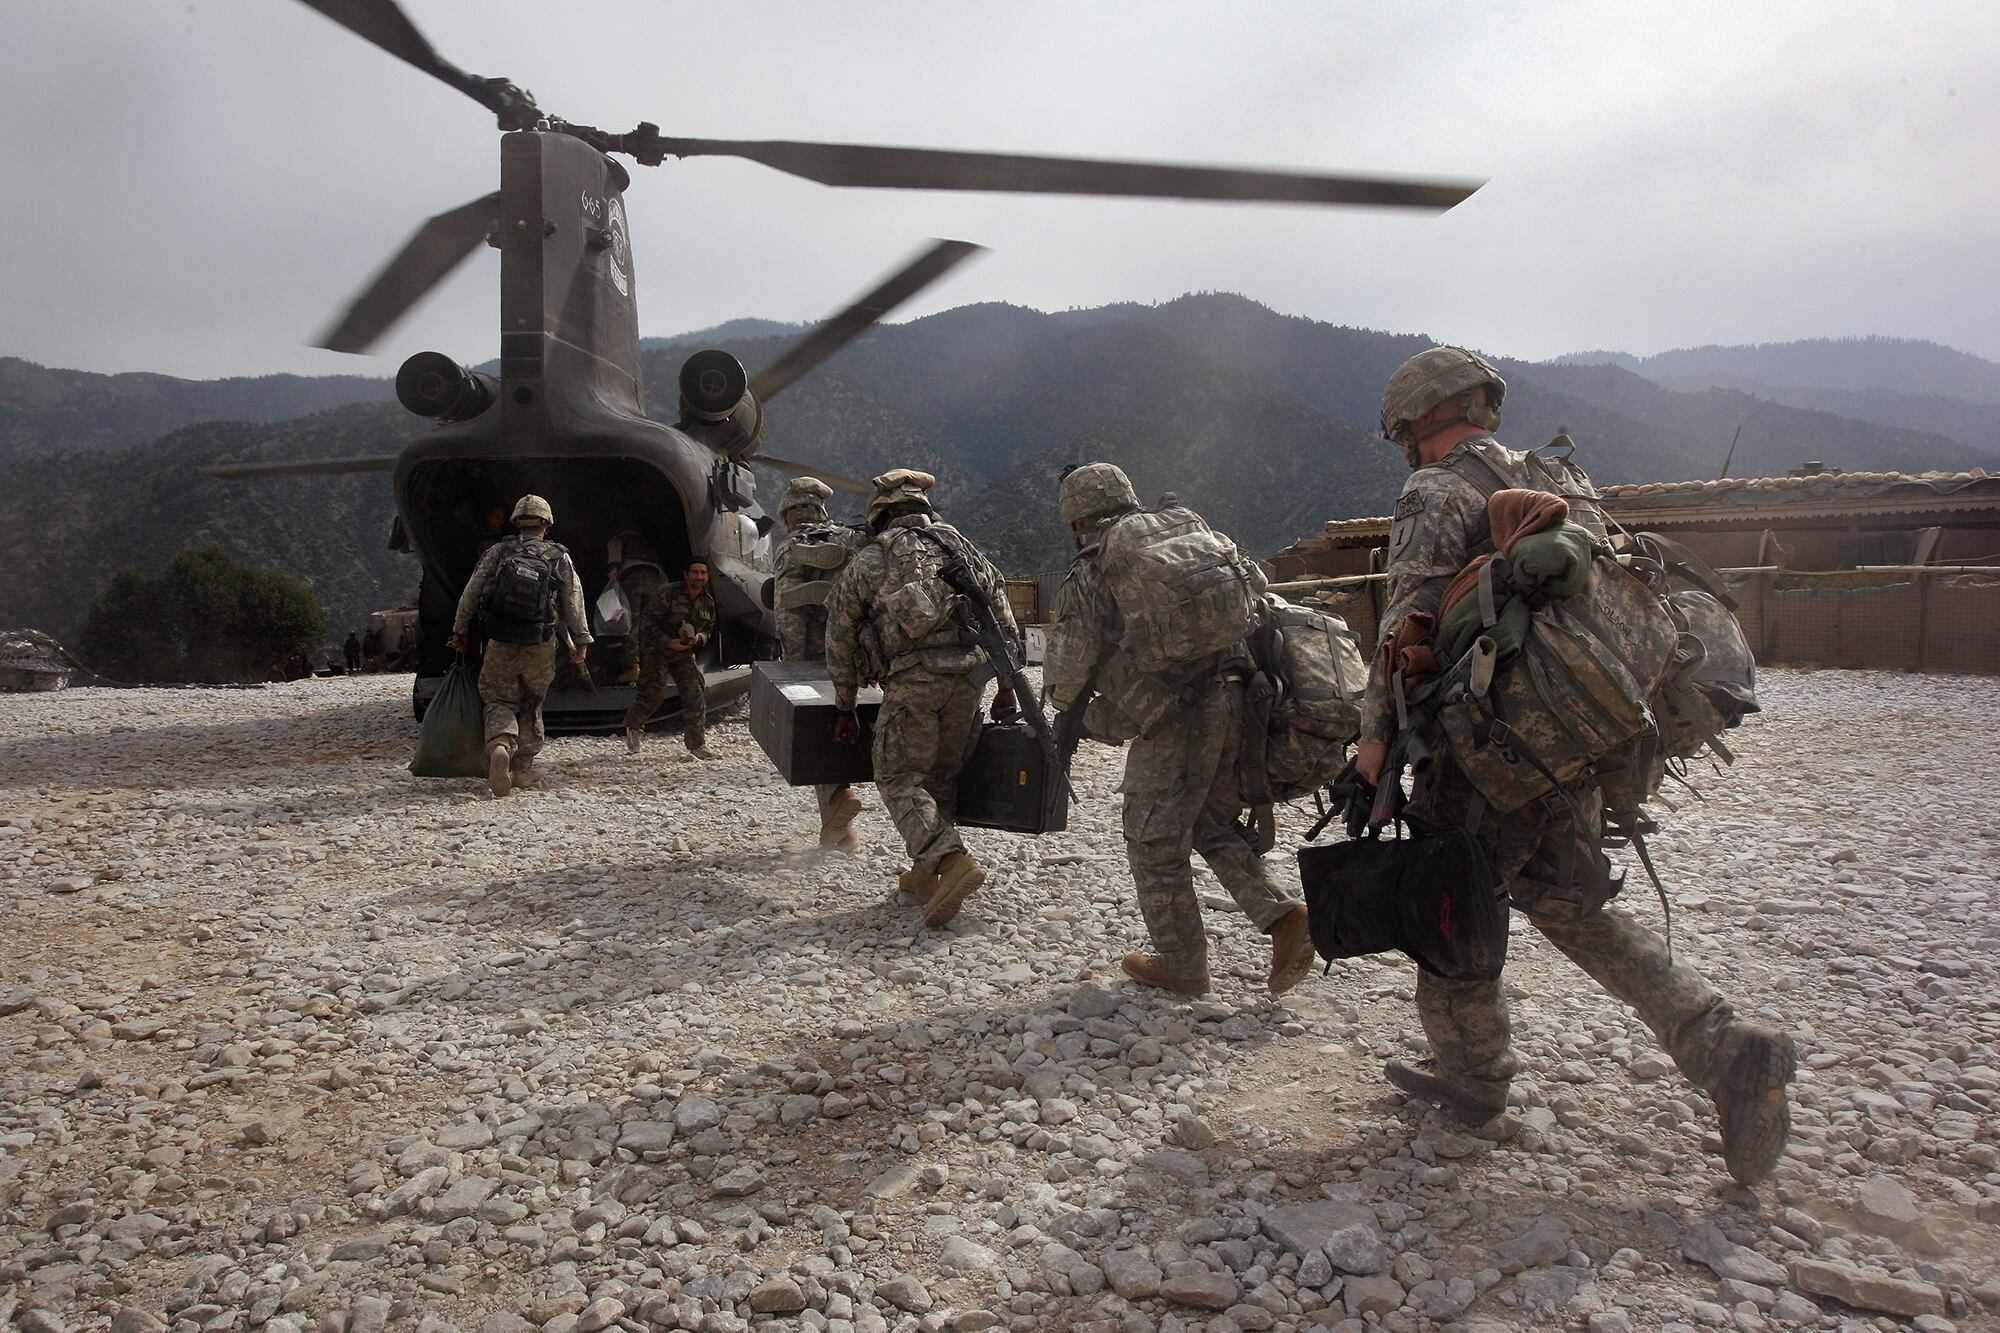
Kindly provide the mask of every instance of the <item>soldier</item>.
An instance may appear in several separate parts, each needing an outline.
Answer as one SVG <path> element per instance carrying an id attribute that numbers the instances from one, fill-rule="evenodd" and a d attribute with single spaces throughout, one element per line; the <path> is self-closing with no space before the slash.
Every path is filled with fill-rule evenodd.
<path id="1" fill-rule="evenodd" d="M 607 549 L 608 572 L 621 586 L 629 609 L 625 641 L 616 678 L 620 684 L 636 682 L 640 668 L 639 633 L 654 604 L 665 594 L 668 578 L 654 546 L 636 531 L 627 530 L 615 535 Z"/>
<path id="2" fill-rule="evenodd" d="M 1001 576 L 967 538 L 937 520 L 927 494 L 935 478 L 918 470 L 896 469 L 874 479 L 876 490 L 867 509 L 872 539 L 854 554 L 836 582 L 828 603 L 826 654 L 839 712 L 834 738 L 841 743 L 857 743 L 860 730 L 854 711 L 856 691 L 871 675 L 881 678 L 885 698 L 875 726 L 873 757 L 875 784 L 913 859 L 898 881 L 902 891 L 925 900 L 925 924 L 940 928 L 956 916 L 964 900 L 983 883 L 986 871 L 965 849 L 954 822 L 957 776 L 969 761 L 978 741 L 984 658 L 952 593 L 939 578 L 938 571 L 955 556 L 969 564 L 1009 634 L 1014 628 Z M 995 712 L 1010 712 L 1016 703 L 1004 685 L 995 698 Z M 878 635 L 883 662 L 870 662 L 869 635 Z"/>
<path id="3" fill-rule="evenodd" d="M 358 634 L 351 630 L 343 646 L 346 671 L 350 674 L 359 673 L 362 661 L 362 644 Z"/>
<path id="4" fill-rule="evenodd" d="M 1771 1173 L 1790 1132 L 1786 1087 L 1795 1070 L 1795 1051 L 1790 1036 L 1744 1021 L 1692 967 L 1672 959 L 1662 939 L 1614 908 L 1581 904 L 1561 885 L 1576 842 L 1601 837 L 1602 799 L 1594 782 L 1579 782 L 1568 793 L 1589 828 L 1574 828 L 1575 816 L 1544 801 L 1502 817 L 1490 813 L 1440 744 L 1409 813 L 1436 826 L 1467 826 L 1478 836 L 1511 903 L 1574 963 L 1641 1016 L 1688 1079 L 1711 1093 L 1720 1113 L 1725 1161 L 1732 1176 L 1748 1185 Z M 1412 471 L 1394 509 L 1381 640 L 1385 647 L 1412 612 L 1436 613 L 1448 583 L 1472 558 L 1492 550 L 1486 496 L 1495 486 L 1550 490 L 1548 464 L 1504 447 L 1494 437 L 1506 384 L 1487 361 L 1459 347 L 1436 347 L 1404 362 L 1385 390 L 1381 421 L 1384 437 L 1402 447 Z M 1510 1048 L 1507 1006 L 1501 982 L 1447 980 L 1420 970 L 1415 999 L 1435 1059 L 1422 1065 L 1390 1060 L 1384 1073 L 1395 1086 L 1478 1123 L 1502 1111 L 1517 1064 Z M 1378 782 L 1396 725 L 1383 653 L 1378 650 L 1364 707 L 1356 767 L 1370 783 Z M 1597 493 L 1580 471 L 1565 463 L 1564 490 L 1586 500 Z"/>
<path id="5" fill-rule="evenodd" d="M 557 622 L 569 631 L 572 660 L 581 664 L 591 639 L 585 616 L 582 588 L 566 548 L 546 538 L 553 521 L 550 505 L 538 495 L 525 495 L 511 511 L 517 535 L 499 541 L 481 556 L 458 602 L 453 628 L 453 646 L 461 655 L 470 651 L 474 615 L 487 642 L 477 687 L 484 706 L 489 786 L 496 798 L 533 781 L 532 762 L 545 743 L 541 709 L 555 672 Z"/>
<path id="6" fill-rule="evenodd" d="M 710 569 L 704 557 L 695 556 L 686 561 L 681 578 L 648 608 L 646 620 L 637 626 L 641 665 L 635 698 L 624 719 L 627 748 L 636 755 L 640 749 L 644 726 L 664 700 L 670 678 L 679 691 L 683 742 L 692 755 L 705 761 L 718 757 L 705 746 L 705 683 L 697 655 L 714 633 L 718 613 L 712 596 L 707 590 Z"/>
<path id="7" fill-rule="evenodd" d="M 1128 954 L 1122 969 L 1140 983 L 1195 996 L 1210 990 L 1206 937 L 1190 857 L 1197 850 L 1248 918 L 1271 938 L 1272 958 L 1267 984 L 1274 994 L 1289 990 L 1309 973 L 1314 956 L 1305 905 L 1271 883 L 1258 850 L 1236 821 L 1246 806 L 1238 770 L 1243 748 L 1245 685 L 1252 665 L 1241 641 L 1167 671 L 1147 670 L 1121 642 L 1123 628 L 1141 616 L 1140 608 L 1121 605 L 1119 588 L 1106 576 L 1100 559 L 1107 533 L 1142 511 L 1127 474 L 1113 464 L 1095 463 L 1074 469 L 1063 478 L 1059 503 L 1081 549 L 1060 594 L 1045 665 L 1045 686 L 1052 706 L 1063 711 L 1088 704 L 1092 733 L 1111 741 L 1133 740 L 1122 783 L 1124 841 L 1152 951 Z M 1217 557 L 1217 567 L 1234 568 L 1242 582 L 1239 610 L 1264 592 L 1262 573 L 1189 510 L 1158 510 L 1162 532 L 1196 538 L 1184 548 L 1186 558 Z"/>
<path id="8" fill-rule="evenodd" d="M 831 488 L 817 479 L 802 476 L 791 481 L 778 509 L 789 535 L 775 554 L 774 602 L 781 655 L 785 661 L 824 661 L 826 657 L 826 604 L 840 570 L 866 538 L 855 528 L 830 522 L 824 503 L 832 494 Z M 863 807 L 855 788 L 842 784 L 820 784 L 814 788 L 821 817 L 820 847 L 851 851 L 861 840 L 852 823 Z"/>

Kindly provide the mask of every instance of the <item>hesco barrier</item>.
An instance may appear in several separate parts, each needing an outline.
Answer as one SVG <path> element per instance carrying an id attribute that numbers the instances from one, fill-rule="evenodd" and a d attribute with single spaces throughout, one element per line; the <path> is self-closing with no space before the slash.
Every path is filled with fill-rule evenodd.
<path id="1" fill-rule="evenodd" d="M 2000 675 L 2000 575 L 1941 573 L 1840 571 L 1821 574 L 1795 573 L 1752 575 L 1736 584 L 1740 618 L 1760 663 L 1863 669 L 1893 669 Z"/>
<path id="2" fill-rule="evenodd" d="M 1724 571 L 1739 605 L 1738 615 L 1759 664 L 1859 669 L 1917 670 L 1971 674 L 2000 674 L 2000 568 L 1991 573 L 1902 567 L 1891 571 L 1853 570 L 1822 572 Z M 1374 647 L 1379 631 L 1380 575 L 1301 580 L 1275 586 L 1287 595 L 1343 617 L 1366 650 Z"/>

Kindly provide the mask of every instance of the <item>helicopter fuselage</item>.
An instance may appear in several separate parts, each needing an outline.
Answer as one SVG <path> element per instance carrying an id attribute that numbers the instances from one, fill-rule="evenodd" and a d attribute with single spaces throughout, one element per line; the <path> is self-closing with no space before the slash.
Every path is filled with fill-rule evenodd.
<path id="1" fill-rule="evenodd" d="M 502 341 L 498 378 L 458 371 L 447 358 L 426 354 L 407 363 L 397 387 L 406 404 L 443 422 L 402 450 L 393 473 L 402 538 L 421 563 L 418 700 L 420 707 L 451 662 L 450 621 L 456 601 L 483 549 L 508 531 L 498 521 L 524 493 L 542 495 L 556 514 L 552 536 L 569 548 L 589 601 L 607 584 L 610 542 L 622 533 L 638 534 L 673 576 L 694 554 L 707 558 L 722 626 L 708 666 L 719 671 L 766 653 L 774 632 L 762 593 L 770 573 L 771 521 L 755 502 L 749 472 L 728 450 L 644 416 L 634 275 L 621 195 L 628 178 L 616 162 L 569 135 L 523 130 L 502 139 L 502 185 L 493 240 L 502 253 Z M 630 694 L 602 684 L 594 695 L 560 688 L 550 701 L 557 725 L 606 726 Z"/>

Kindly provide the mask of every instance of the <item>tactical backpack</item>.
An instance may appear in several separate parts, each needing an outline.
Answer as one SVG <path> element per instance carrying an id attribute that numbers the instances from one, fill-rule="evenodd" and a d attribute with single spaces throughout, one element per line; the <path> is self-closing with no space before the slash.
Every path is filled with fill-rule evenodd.
<path id="1" fill-rule="evenodd" d="M 559 544 L 542 539 L 512 538 L 500 548 L 502 552 L 483 595 L 480 611 L 482 630 L 488 638 L 501 643 L 524 645 L 551 641 L 557 620 L 557 599 L 568 572 L 567 551 Z"/>
<path id="2" fill-rule="evenodd" d="M 1123 618 L 1119 647 L 1138 671 L 1166 676 L 1226 651 L 1246 638 L 1256 623 L 1261 585 L 1252 565 L 1228 539 L 1213 532 L 1196 513 L 1178 504 L 1167 503 L 1119 518 L 1103 531 L 1097 559 L 1101 575 Z"/>
<path id="3" fill-rule="evenodd" d="M 876 604 L 872 618 L 880 633 L 883 648 L 892 668 L 897 658 L 928 649 L 963 647 L 972 642 L 962 598 L 945 585 L 939 571 L 957 558 L 976 568 L 982 563 L 962 536 L 947 525 L 934 523 L 924 527 L 889 527 L 875 537 L 887 556 L 896 586 Z"/>
<path id="4" fill-rule="evenodd" d="M 1492 809 L 1505 813 L 1576 781 L 1594 780 L 1615 823 L 1635 824 L 1638 807 L 1655 795 L 1666 772 L 1708 748 L 1726 761 L 1732 758 L 1719 736 L 1758 708 L 1754 692 L 1754 659 L 1719 576 L 1684 547 L 1655 533 L 1628 534 L 1622 555 L 1601 544 L 1585 592 L 1535 610 L 1521 656 L 1503 670 L 1479 655 L 1492 647 L 1483 640 L 1457 664 L 1448 664 L 1437 722 L 1461 770 Z M 1569 459 L 1570 440 L 1562 435 L 1548 448 L 1524 455 L 1521 477 L 1509 477 L 1479 452 L 1449 455 L 1445 464 L 1487 496 L 1509 486 L 1560 495 L 1571 504 L 1571 519 L 1602 533 L 1608 520 L 1588 479 Z"/>
<path id="5" fill-rule="evenodd" d="M 865 543 L 865 535 L 856 528 L 830 523 L 818 523 L 805 526 L 792 534 L 780 557 L 775 590 L 775 610 L 790 610 L 825 606 L 830 597 L 834 581 L 859 546 Z"/>
<path id="6" fill-rule="evenodd" d="M 1296 800 L 1328 786 L 1344 764 L 1348 745 L 1359 735 L 1361 700 L 1366 688 L 1367 670 L 1354 636 L 1340 617 L 1269 594 L 1262 601 L 1260 621 L 1248 640 L 1257 671 L 1247 689 L 1244 783 L 1253 804 Z"/>

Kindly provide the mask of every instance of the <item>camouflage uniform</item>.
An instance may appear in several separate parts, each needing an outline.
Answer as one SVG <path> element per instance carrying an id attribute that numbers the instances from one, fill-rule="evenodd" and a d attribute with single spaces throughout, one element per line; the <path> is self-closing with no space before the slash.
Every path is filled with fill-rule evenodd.
<path id="1" fill-rule="evenodd" d="M 652 547 L 636 534 L 622 533 L 614 539 L 608 552 L 610 563 L 618 566 L 617 580 L 624 594 L 629 610 L 624 644 L 619 655 L 618 677 L 622 680 L 635 679 L 639 663 L 639 634 L 653 607 L 665 593 L 669 580 Z"/>
<path id="2" fill-rule="evenodd" d="M 1736 1018 L 1729 1004 L 1690 966 L 1670 959 L 1664 940 L 1613 907 L 1591 910 L 1562 885 L 1561 865 L 1576 836 L 1567 808 L 1540 801 L 1504 816 L 1486 810 L 1441 743 L 1411 815 L 1436 824 L 1464 824 L 1470 819 L 1509 898 L 1552 943 L 1610 993 L 1633 1007 L 1692 1083 L 1710 1089 L 1724 1076 L 1751 1026 Z M 1391 532 L 1382 644 L 1411 612 L 1436 612 L 1447 584 L 1469 560 L 1491 548 L 1485 491 L 1469 477 L 1526 483 L 1525 456 L 1504 447 L 1489 435 L 1462 441 L 1440 462 L 1413 470 L 1396 504 Z M 1517 1066 L 1510 1048 L 1508 1012 L 1501 981 L 1449 981 L 1419 970 L 1416 1003 L 1441 1076 L 1486 1106 L 1501 1106 Z M 1363 711 L 1362 736 L 1387 741 L 1397 726 L 1378 646 Z M 1594 835 L 1603 805 L 1594 786 L 1580 783 L 1570 792 Z"/>
<path id="3" fill-rule="evenodd" d="M 541 708 L 554 677 L 557 646 L 552 629 L 548 642 L 518 645 L 488 640 L 477 684 L 484 709 L 486 741 L 505 740 L 511 751 L 511 767 L 524 770 L 546 743 Z M 586 619 L 582 588 L 566 548 L 542 538 L 536 544 L 553 548 L 560 587 L 556 614 L 576 647 L 585 647 L 592 642 Z M 529 539 L 511 537 L 495 543 L 480 558 L 458 602 L 453 625 L 453 635 L 469 635 L 493 574 L 508 549 Z"/>
<path id="4" fill-rule="evenodd" d="M 640 649 L 640 672 L 634 700 L 623 721 L 627 731 L 642 729 L 665 700 L 669 678 L 678 690 L 683 740 L 690 750 L 700 749 L 705 741 L 705 684 L 698 656 L 702 645 L 713 636 L 717 615 L 714 599 L 706 588 L 697 596 L 689 593 L 684 583 L 676 581 L 648 608 L 647 618 L 636 625 Z M 668 646 L 671 641 L 684 638 L 690 625 L 698 641 L 692 650 L 676 651 Z"/>
<path id="5" fill-rule="evenodd" d="M 1123 831 L 1140 909 L 1155 952 L 1169 971 L 1184 978 L 1207 976 L 1206 936 L 1190 857 L 1198 851 L 1242 911 L 1264 933 L 1301 904 L 1271 883 L 1262 859 L 1237 822 L 1246 805 L 1237 765 L 1241 756 L 1247 655 L 1231 654 L 1191 667 L 1176 705 L 1143 734 L 1118 708 L 1119 703 L 1166 687 L 1129 669 L 1117 655 L 1119 612 L 1094 563 L 1098 548 L 1093 541 L 1078 555 L 1059 596 L 1044 669 L 1045 689 L 1052 708 L 1065 710 L 1093 684 L 1100 697 L 1085 715 L 1093 734 L 1108 740 L 1132 739 L 1120 790 L 1124 794 Z"/>
<path id="6" fill-rule="evenodd" d="M 826 521 L 824 509 L 816 505 L 787 506 L 783 512 L 788 523 L 799 512 L 803 520 L 780 545 L 774 555 L 774 594 L 776 626 L 783 661 L 817 662 L 826 660 L 827 605 L 839 567 L 826 564 L 837 557 L 842 566 L 867 539 L 858 529 Z M 818 784 L 814 789 L 822 819 L 844 784 Z"/>
<path id="7" fill-rule="evenodd" d="M 935 576 L 941 540 L 966 556 L 993 604 L 995 615 L 1010 634 L 1015 628 L 1000 575 L 961 534 L 925 514 L 906 514 L 890 519 L 879 534 L 852 557 L 836 581 L 827 606 L 826 659 L 840 709 L 852 710 L 859 687 L 879 672 L 885 699 L 876 721 L 873 757 L 875 782 L 915 864 L 933 874 L 948 855 L 965 850 L 954 822 L 957 775 L 970 759 L 979 737 L 983 654 L 957 618 L 942 620 L 913 637 L 906 627 L 920 621 L 895 618 L 894 610 L 909 601 L 908 588 L 944 608 L 953 596 Z M 885 662 L 870 663 L 869 630 L 879 635 Z"/>

